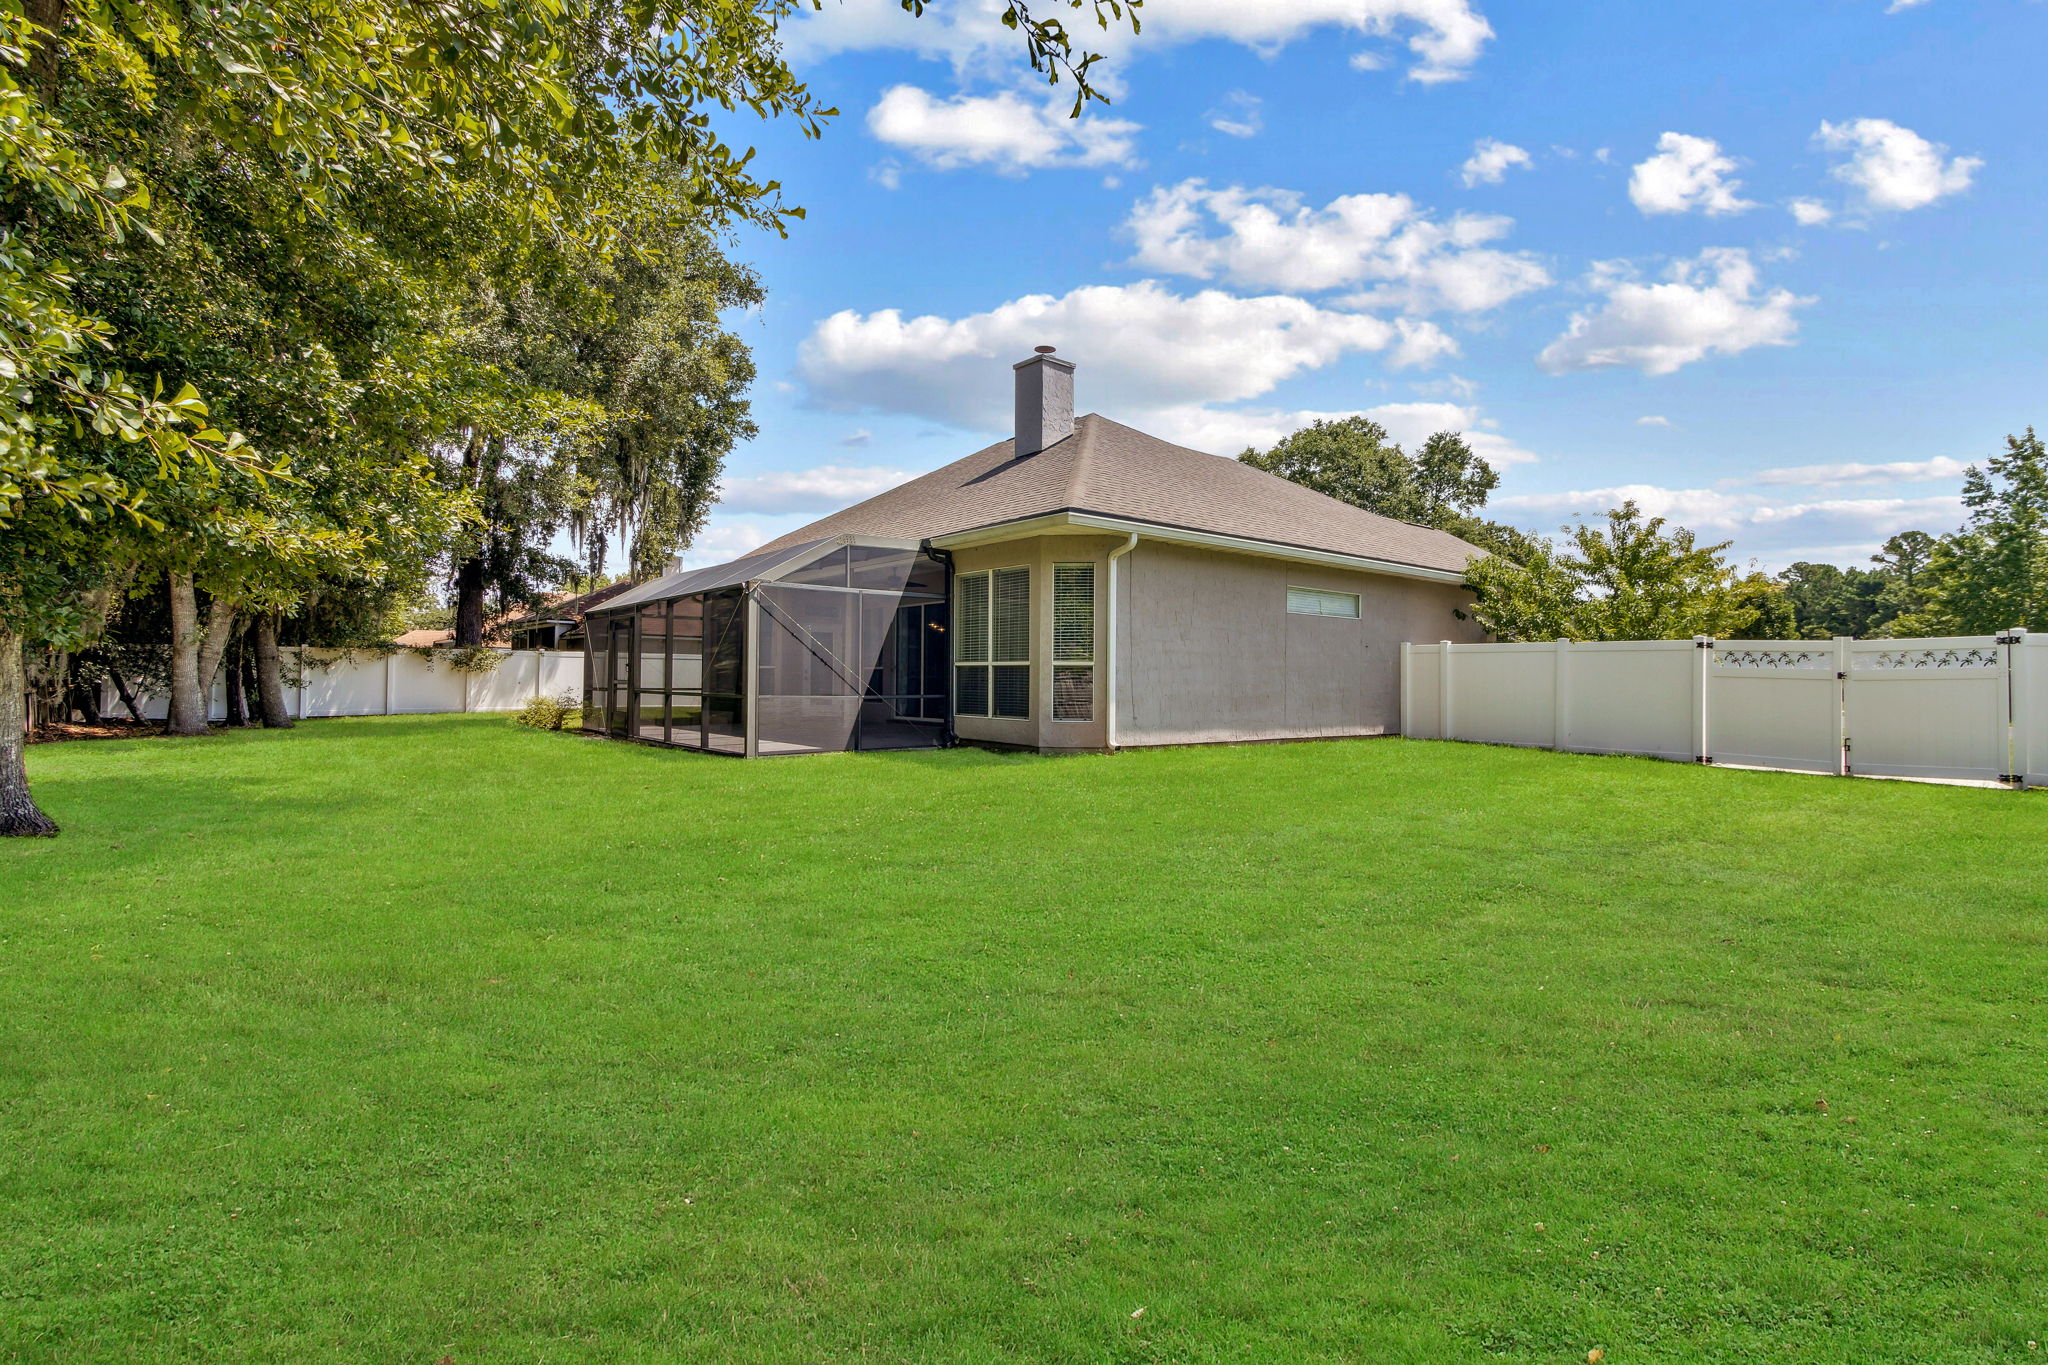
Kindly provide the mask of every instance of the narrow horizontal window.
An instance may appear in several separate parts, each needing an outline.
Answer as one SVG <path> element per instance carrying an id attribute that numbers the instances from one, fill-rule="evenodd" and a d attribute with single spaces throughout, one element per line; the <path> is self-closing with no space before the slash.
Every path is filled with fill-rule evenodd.
<path id="1" fill-rule="evenodd" d="M 1356 594 L 1309 588 L 1289 587 L 1287 594 L 1287 611 L 1292 614 L 1355 619 L 1360 617 L 1360 597 Z"/>

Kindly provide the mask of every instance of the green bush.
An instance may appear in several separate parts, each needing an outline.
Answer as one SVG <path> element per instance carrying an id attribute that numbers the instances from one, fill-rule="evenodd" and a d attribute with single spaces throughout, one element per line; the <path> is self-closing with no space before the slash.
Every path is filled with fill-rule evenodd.
<path id="1" fill-rule="evenodd" d="M 565 728 L 572 716 L 577 716 L 580 709 L 578 700 L 573 694 L 565 692 L 557 696 L 532 698 L 513 716 L 518 724 L 549 731 L 559 731 Z"/>

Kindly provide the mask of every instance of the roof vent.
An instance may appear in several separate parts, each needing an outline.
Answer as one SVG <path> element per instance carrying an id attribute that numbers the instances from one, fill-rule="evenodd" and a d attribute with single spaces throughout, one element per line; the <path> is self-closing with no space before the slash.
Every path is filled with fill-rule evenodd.
<path id="1" fill-rule="evenodd" d="M 1056 358 L 1053 346 L 1037 346 L 1032 357 L 1015 365 L 1015 453 L 1019 458 L 1034 455 L 1071 435 L 1074 429 L 1073 363 Z"/>

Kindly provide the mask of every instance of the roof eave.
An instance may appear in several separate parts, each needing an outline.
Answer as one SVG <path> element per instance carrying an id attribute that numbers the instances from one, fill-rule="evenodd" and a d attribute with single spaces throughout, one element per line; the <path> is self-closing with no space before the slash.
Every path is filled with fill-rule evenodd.
<path id="1" fill-rule="evenodd" d="M 1053 513 L 931 537 L 930 544 L 943 549 L 957 549 L 1038 535 L 1077 530 L 1127 535 L 1134 532 L 1157 540 L 1304 563 L 1331 566 L 1437 583 L 1463 584 L 1467 577 L 1465 570 L 1447 570 L 1163 524 L 1068 509 Z"/>

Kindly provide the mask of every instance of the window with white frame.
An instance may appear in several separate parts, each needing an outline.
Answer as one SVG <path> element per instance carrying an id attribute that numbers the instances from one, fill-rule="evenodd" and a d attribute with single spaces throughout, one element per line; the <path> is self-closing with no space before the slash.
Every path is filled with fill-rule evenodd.
<path id="1" fill-rule="evenodd" d="M 1287 611 L 1292 614 L 1353 619 L 1360 618 L 1360 598 L 1358 594 L 1290 586 L 1287 593 Z"/>
<path id="2" fill-rule="evenodd" d="M 1053 565 L 1053 617 L 1052 716 L 1055 721 L 1088 721 L 1093 719 L 1095 664 L 1095 565 L 1091 563 L 1066 563 Z"/>
<path id="3" fill-rule="evenodd" d="M 959 715 L 1028 720 L 1030 713 L 1030 570 L 1024 566 L 956 575 L 954 596 L 955 712 Z"/>

